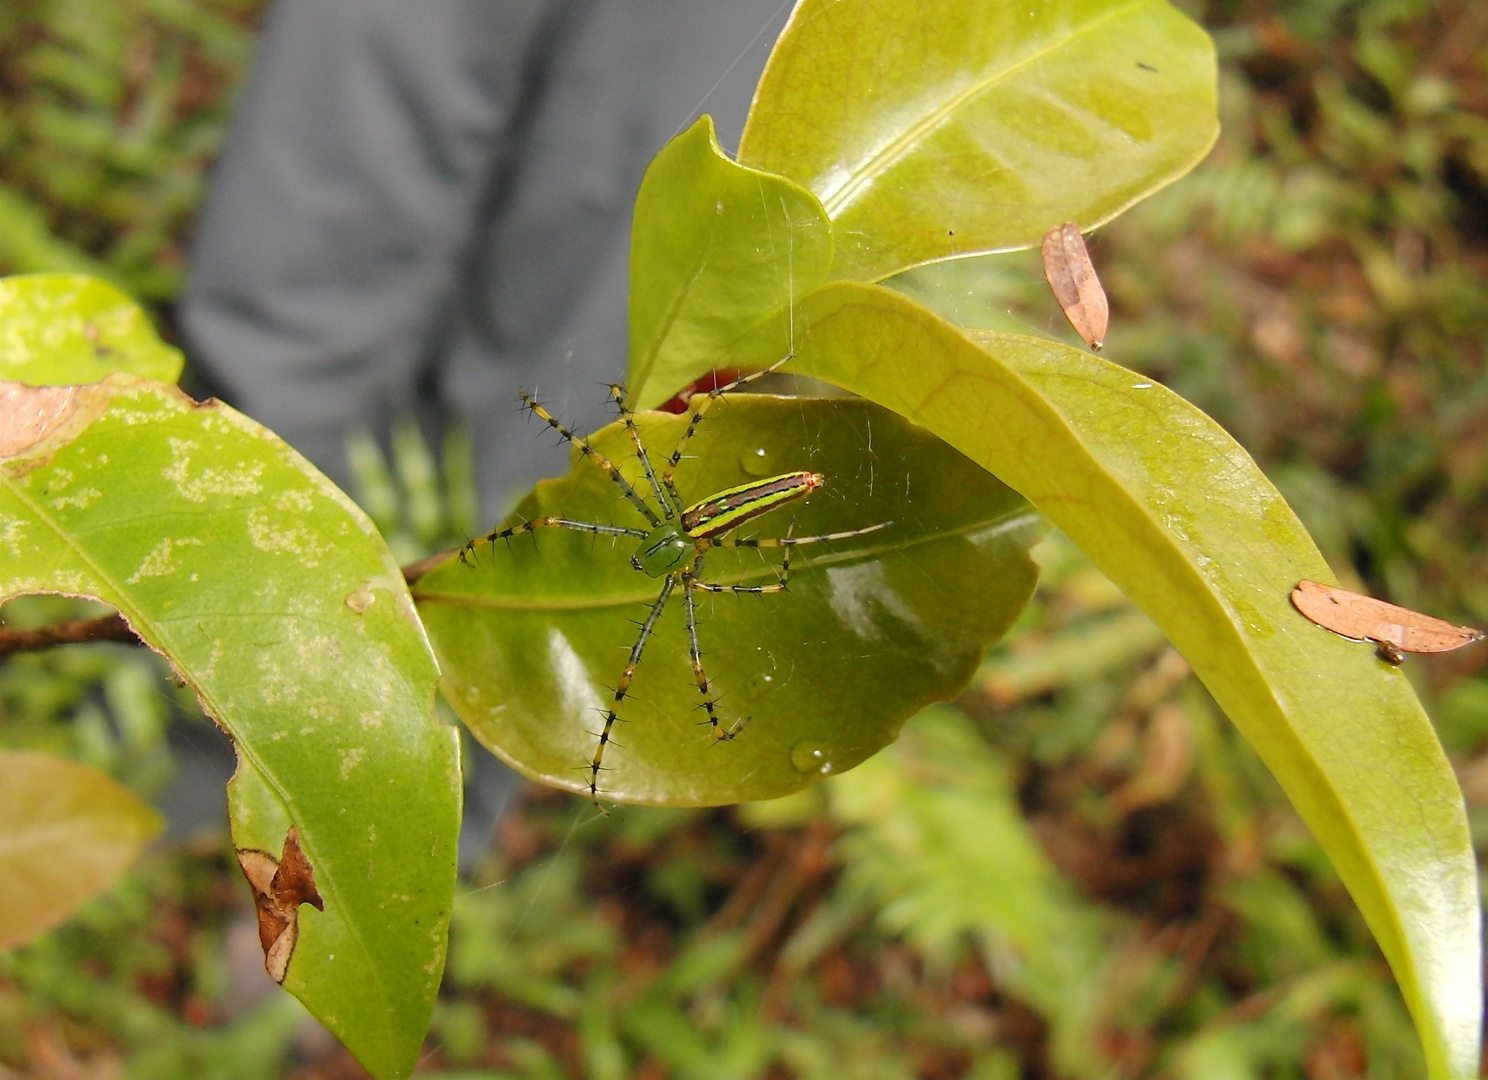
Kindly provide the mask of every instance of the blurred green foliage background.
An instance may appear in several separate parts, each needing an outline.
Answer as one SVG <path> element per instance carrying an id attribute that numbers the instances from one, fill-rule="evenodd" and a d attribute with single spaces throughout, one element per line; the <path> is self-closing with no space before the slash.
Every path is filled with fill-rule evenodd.
<path id="1" fill-rule="evenodd" d="M 719 811 L 620 809 L 600 820 L 586 801 L 536 791 L 500 821 L 495 854 L 471 873 L 456 908 L 446 980 L 421 1073 L 446 1077 L 897 1077 L 1379 1080 L 1420 1076 L 1419 1050 L 1392 981 L 1346 893 L 1267 775 L 1152 625 L 1057 534 L 1037 549 L 1045 574 L 1035 601 L 959 701 L 917 717 L 898 744 L 860 768 L 792 799 Z M 1174 386 L 1234 432 L 1291 500 L 1345 584 L 1461 623 L 1488 623 L 1488 5 L 1464 0 L 1217 0 L 1187 5 L 1220 43 L 1224 135 L 1205 165 L 1094 236 L 1092 250 L 1114 303 L 1107 356 Z M 107 276 L 155 307 L 167 334 L 193 218 L 251 51 L 260 0 L 12 0 L 0 9 L 0 271 L 81 270 Z M 0 1078 L 340 1078 L 364 1074 L 262 976 L 248 897 L 220 834 L 164 844 L 70 924 L 0 958 Z M 197 723 L 151 656 L 103 644 L 13 659 L 0 669 L 0 745 L 42 747 L 106 767 L 146 797 L 159 796 L 174 767 L 166 727 Z M 473 488 L 461 436 L 433 455 L 409 428 L 386 460 L 371 442 L 359 446 L 364 501 L 405 561 L 474 530 Z M 899 284 L 966 324 L 1069 336 L 1031 252 L 926 268 Z M 1488 838 L 1488 645 L 1407 664 L 1458 767 L 1480 847 Z M 7 605 L 8 621 L 58 618 L 60 601 Z"/>

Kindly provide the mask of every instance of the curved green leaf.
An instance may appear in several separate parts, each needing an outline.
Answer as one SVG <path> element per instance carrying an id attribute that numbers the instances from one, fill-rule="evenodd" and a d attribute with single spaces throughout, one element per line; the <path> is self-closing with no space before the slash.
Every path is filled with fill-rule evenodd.
<path id="1" fill-rule="evenodd" d="M 1432 1077 L 1467 1077 L 1476 1072 L 1481 996 L 1478 881 L 1460 792 L 1435 735 L 1402 671 L 1378 660 L 1369 646 L 1347 641 L 1310 623 L 1289 605 L 1289 593 L 1299 579 L 1330 580 L 1331 572 L 1296 517 L 1242 448 L 1204 414 L 1160 385 L 1077 349 L 1038 339 L 986 332 L 966 336 L 903 297 L 878 287 L 845 283 L 826 287 L 802 305 L 796 369 L 848 388 L 920 423 L 1016 488 L 1066 533 L 1161 626 L 1274 773 L 1333 861 L 1392 965 L 1421 1034 Z"/>
<path id="2" fill-rule="evenodd" d="M 680 595 L 671 598 L 621 710 L 623 722 L 604 757 L 603 800 L 700 805 L 773 798 L 856 764 L 893 739 L 903 720 L 927 702 L 955 695 L 971 675 L 986 643 L 1002 634 L 1030 596 L 1036 574 L 1025 549 L 1038 529 L 1025 504 L 980 468 L 892 414 L 855 399 L 783 399 L 743 394 L 716 405 L 676 478 L 684 498 L 698 499 L 731 486 L 800 468 L 818 470 L 826 481 L 807 503 L 782 508 L 745 526 L 740 535 L 783 536 L 793 519 L 797 537 L 894 522 L 869 536 L 796 548 L 787 593 L 761 596 L 699 595 L 699 639 L 726 724 L 749 718 L 736 740 L 717 745 L 700 719 Z M 474 568 L 451 560 L 418 581 L 413 592 L 440 659 L 446 693 L 478 739 L 523 772 L 546 783 L 586 792 L 594 738 L 647 608 L 659 595 L 660 583 L 628 566 L 636 542 L 544 529 L 481 554 Z M 540 483 L 512 520 L 556 513 L 605 524 L 644 525 L 593 463 L 579 459 L 568 477 Z M 725 548 L 708 552 L 705 579 L 726 584 L 767 584 L 776 581 L 775 552 Z M 643 413 L 637 419 L 655 457 L 672 450 L 687 418 Z M 643 484 L 625 429 L 612 424 L 594 442 L 634 483 Z"/>
<path id="3" fill-rule="evenodd" d="M 325 910 L 299 907 L 300 937 L 284 983 L 378 1076 L 406 1076 L 415 1061 L 439 982 L 453 884 L 461 792 L 456 733 L 433 718 L 434 663 L 397 566 L 367 519 L 347 498 L 278 438 L 224 405 L 195 403 L 174 388 L 120 374 L 88 386 L 31 388 L 0 383 L 0 598 L 32 593 L 92 596 L 118 609 L 137 634 L 166 657 L 236 742 L 240 767 L 229 790 L 235 845 L 279 857 L 289 825 L 297 825 Z"/>
<path id="4" fill-rule="evenodd" d="M 875 280 L 931 260 L 1034 245 L 1050 226 L 1072 219 L 1087 231 L 1191 169 L 1207 152 L 1217 134 L 1215 56 L 1207 34 L 1163 0 L 1041 0 L 1036 4 L 878 0 L 872 3 L 802 0 L 775 48 L 756 95 L 740 148 L 740 161 L 791 177 L 817 194 L 834 226 L 838 251 L 833 276 Z"/>
<path id="5" fill-rule="evenodd" d="M 832 229 L 814 195 L 785 178 L 737 165 L 718 148 L 711 118 L 705 115 L 658 153 L 645 174 L 635 206 L 631 260 L 629 388 L 636 408 L 651 408 L 667 400 L 681 386 L 717 367 L 737 366 L 736 344 L 757 327 L 765 332 L 753 340 L 763 350 L 758 367 L 787 355 L 791 346 L 790 310 L 796 300 L 824 281 L 832 256 Z"/>
<path id="6" fill-rule="evenodd" d="M 165 382 L 176 382 L 182 370 L 181 352 L 159 341 L 145 313 L 119 289 L 105 282 L 82 275 L 44 273 L 0 278 L 0 378 L 35 385 L 68 385 L 95 382 L 118 370 Z"/>
<path id="7" fill-rule="evenodd" d="M 100 770 L 51 755 L 26 751 L 4 751 L 0 753 L 0 792 L 4 792 L 4 806 L 0 813 L 0 950 L 7 949 L 63 921 L 83 902 L 105 889 L 134 859 L 160 828 L 160 815 Z"/>

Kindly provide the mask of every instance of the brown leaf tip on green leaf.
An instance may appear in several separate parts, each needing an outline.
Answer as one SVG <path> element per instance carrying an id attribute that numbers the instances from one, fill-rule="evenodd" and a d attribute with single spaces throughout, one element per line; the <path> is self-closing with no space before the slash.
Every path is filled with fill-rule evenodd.
<path id="1" fill-rule="evenodd" d="M 265 955 L 265 968 L 276 983 L 283 983 L 298 937 L 298 908 L 307 902 L 319 910 L 325 909 L 315 885 L 313 868 L 300 847 L 298 828 L 291 825 L 286 835 L 282 856 L 277 860 L 266 852 L 254 849 L 238 849 L 237 857 L 243 872 L 253 890 L 258 919 L 260 941 Z"/>
<path id="2" fill-rule="evenodd" d="M 1471 627 L 1460 626 L 1364 595 L 1303 579 L 1292 592 L 1291 601 L 1298 611 L 1312 622 L 1344 637 L 1371 641 L 1377 645 L 1380 658 L 1395 665 L 1403 662 L 1404 653 L 1435 653 L 1451 651 L 1483 639 L 1484 632 Z"/>
<path id="3" fill-rule="evenodd" d="M 0 460 L 20 456 L 35 447 L 50 435 L 79 430 L 102 409 L 90 413 L 85 404 L 92 397 L 84 387 L 63 386 L 34 387 L 14 382 L 0 382 Z"/>
<path id="4" fill-rule="evenodd" d="M 193 410 L 213 410 L 221 406 L 215 398 L 200 403 L 173 386 L 158 384 L 131 374 L 116 372 L 97 382 L 77 385 L 33 385 L 0 379 L 0 461 L 24 457 L 36 459 L 23 466 L 9 469 L 11 475 L 22 474 L 45 463 L 51 453 L 70 442 L 108 410 L 116 395 L 135 386 L 156 386 L 177 397 Z"/>
<path id="5" fill-rule="evenodd" d="M 1109 322 L 1109 310 L 1107 297 L 1097 275 L 1078 225 L 1072 221 L 1051 229 L 1045 234 L 1042 244 L 1042 260 L 1046 277 L 1054 294 L 1071 325 L 1090 348 L 1097 352 L 1102 350 Z"/>

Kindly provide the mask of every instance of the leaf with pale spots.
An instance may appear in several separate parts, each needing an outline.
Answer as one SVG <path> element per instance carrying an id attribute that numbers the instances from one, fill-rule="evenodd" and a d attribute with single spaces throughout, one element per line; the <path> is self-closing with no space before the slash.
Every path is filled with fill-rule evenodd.
<path id="1" fill-rule="evenodd" d="M 173 383 L 183 370 L 181 352 L 159 341 L 144 312 L 119 289 L 102 281 L 81 275 L 47 273 L 11 276 L 0 280 L 0 379 L 21 382 L 34 386 L 62 386 L 95 382 L 115 372 L 124 372 Z"/>
<path id="2" fill-rule="evenodd" d="M 699 805 L 764 799 L 799 789 L 826 773 L 849 769 L 893 739 L 904 720 L 928 702 L 955 696 L 971 675 L 987 643 L 1001 635 L 1026 603 L 1036 576 L 1026 550 L 1040 529 L 1023 501 L 960 454 L 882 409 L 853 399 L 789 399 L 740 394 L 715 405 L 677 473 L 677 485 L 688 502 L 764 477 L 806 468 L 824 477 L 819 491 L 746 524 L 738 537 L 802 536 L 893 524 L 864 536 L 794 548 L 788 592 L 770 595 L 698 594 L 698 631 L 705 669 L 726 726 L 743 725 L 735 739 L 718 744 L 710 732 L 691 670 L 680 589 L 673 593 L 618 712 L 622 720 L 603 758 L 600 800 Z M 416 582 L 413 593 L 440 658 L 447 694 L 478 739 L 527 775 L 575 791 L 588 791 L 587 764 L 638 628 L 662 584 L 629 565 L 635 543 L 546 527 L 507 545 L 479 549 L 470 566 L 451 559 Z M 592 460 L 577 458 L 568 477 L 540 483 L 512 520 L 552 515 L 633 527 L 645 524 Z M 732 585 L 767 585 L 777 581 L 778 549 L 721 548 L 708 551 L 703 580 Z M 642 491 L 646 483 L 623 426 L 610 425 L 593 442 Z M 637 418 L 655 460 L 672 452 L 687 418 L 646 412 Z"/>
<path id="3" fill-rule="evenodd" d="M 116 607 L 139 636 L 166 657 L 236 743 L 240 765 L 228 791 L 235 847 L 280 857 L 292 827 L 324 910 L 300 903 L 293 889 L 270 894 L 286 930 L 265 943 L 274 973 L 379 1077 L 408 1075 L 416 1056 L 437 988 L 453 886 L 461 791 L 456 735 L 433 717 L 435 665 L 398 568 L 369 521 L 345 496 L 274 435 L 224 405 L 196 403 L 171 386 L 117 373 L 91 385 L 62 388 L 0 384 L 0 536 L 0 599 L 36 592 L 89 596 Z"/>

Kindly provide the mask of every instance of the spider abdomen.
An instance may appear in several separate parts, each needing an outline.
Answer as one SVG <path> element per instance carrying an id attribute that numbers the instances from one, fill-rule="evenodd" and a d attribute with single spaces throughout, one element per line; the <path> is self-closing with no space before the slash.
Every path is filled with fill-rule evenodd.
<path id="1" fill-rule="evenodd" d="M 822 475 L 807 471 L 798 471 L 752 482 L 719 492 L 687 508 L 681 516 L 682 527 L 688 537 L 695 539 L 705 539 L 719 536 L 786 503 L 802 498 L 822 485 Z"/>

